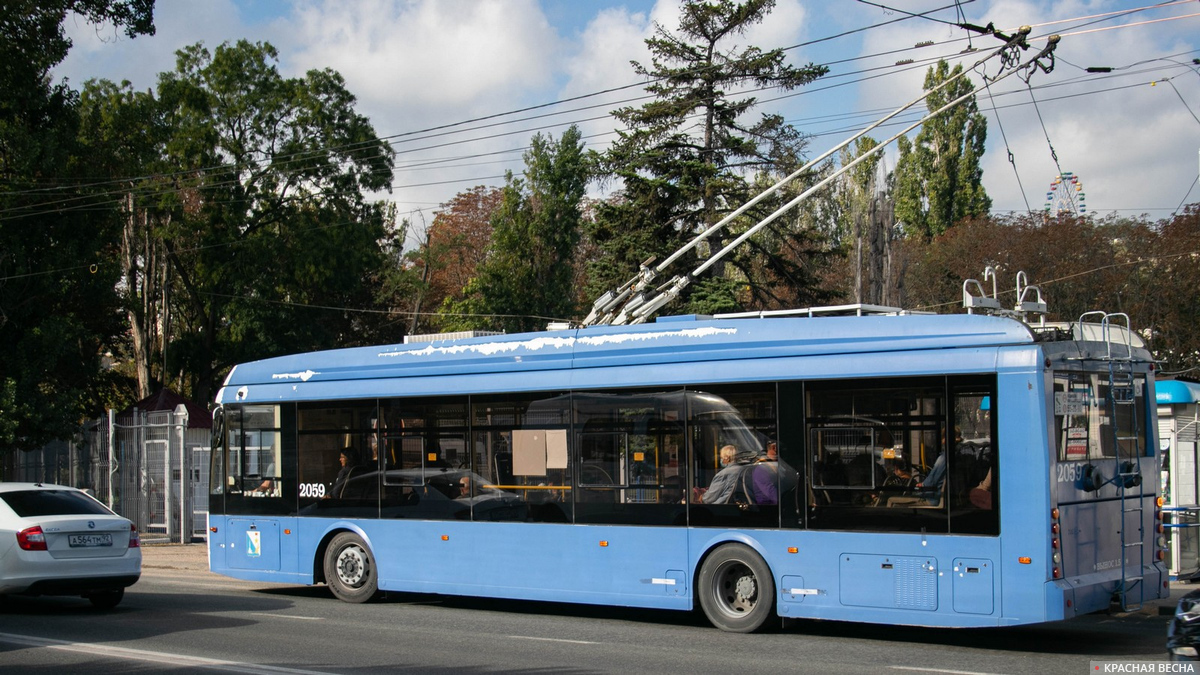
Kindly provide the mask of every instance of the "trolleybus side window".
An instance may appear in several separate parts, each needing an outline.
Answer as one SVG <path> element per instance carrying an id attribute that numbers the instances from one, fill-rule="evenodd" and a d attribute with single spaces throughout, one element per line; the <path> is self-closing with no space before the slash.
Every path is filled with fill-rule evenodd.
<path id="1" fill-rule="evenodd" d="M 857 382 L 821 382 L 807 384 L 806 397 L 810 477 L 806 487 L 811 508 L 810 527 L 821 529 L 993 533 L 999 520 L 993 515 L 979 517 L 978 512 L 992 509 L 972 504 L 969 491 L 982 482 L 993 464 L 991 413 L 981 411 L 982 400 L 990 398 L 994 378 L 949 377 Z M 978 503 L 987 504 L 979 494 Z"/>
<path id="2" fill-rule="evenodd" d="M 571 522 L 572 476 L 568 446 L 570 422 L 570 395 L 543 394 L 495 397 L 473 397 L 471 401 L 471 458 L 478 485 L 471 485 L 468 499 L 473 520 L 525 520 L 555 522 Z"/>
<path id="3" fill-rule="evenodd" d="M 466 397 L 421 399 L 389 399 L 381 401 L 378 418 L 369 421 L 377 441 L 370 445 L 371 452 L 382 471 L 381 515 L 386 518 L 456 519 L 469 520 L 471 513 L 471 502 L 464 498 L 463 481 L 471 483 L 471 462 L 467 448 L 468 406 Z"/>
<path id="4" fill-rule="evenodd" d="M 578 456 L 575 496 L 575 520 L 580 523 L 686 525 L 684 459 L 685 455 L 683 429 L 686 415 L 685 391 L 630 391 L 578 393 L 573 397 L 575 449 Z"/>
<path id="5" fill-rule="evenodd" d="M 301 404 L 297 411 L 298 503 L 302 513 L 311 513 L 315 515 L 377 517 L 379 493 L 378 461 L 371 456 L 371 421 L 377 415 L 374 401 L 357 403 L 353 402 L 308 404 Z"/>
<path id="6" fill-rule="evenodd" d="M 795 500 L 796 471 L 779 457 L 777 393 L 774 384 L 748 385 L 700 385 L 688 395 L 689 414 L 688 421 L 692 455 L 691 524 L 699 526 L 723 526 L 778 527 L 780 501 Z"/>
<path id="7" fill-rule="evenodd" d="M 953 405 L 953 418 L 955 438 L 947 479 L 951 524 L 951 531 L 956 533 L 999 534 L 999 470 L 996 453 L 996 430 L 992 408 L 994 397 L 988 385 L 988 378 L 979 378 L 978 383 L 961 378 L 952 378 L 950 388 Z"/>
<path id="8" fill-rule="evenodd" d="M 282 424 L 280 407 L 271 405 L 248 405 L 232 407 L 226 410 L 226 428 L 228 443 L 226 477 L 228 493 L 252 497 L 279 497 L 282 493 L 282 449 L 281 428 Z"/>

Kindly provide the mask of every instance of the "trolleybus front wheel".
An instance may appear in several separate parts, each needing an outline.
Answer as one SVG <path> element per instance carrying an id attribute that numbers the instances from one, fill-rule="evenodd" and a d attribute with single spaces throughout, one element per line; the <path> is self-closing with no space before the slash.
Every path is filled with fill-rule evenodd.
<path id="1" fill-rule="evenodd" d="M 697 588 L 700 605 L 709 621 L 717 628 L 731 632 L 749 633 L 760 629 L 775 610 L 775 584 L 769 568 L 763 559 L 750 547 L 740 544 L 726 544 L 713 551 L 701 566 Z"/>
<path id="2" fill-rule="evenodd" d="M 334 596 L 345 602 L 360 603 L 370 600 L 377 594 L 378 575 L 374 558 L 369 548 L 359 536 L 350 532 L 342 532 L 334 537 L 326 550 L 324 565 L 325 579 Z"/>

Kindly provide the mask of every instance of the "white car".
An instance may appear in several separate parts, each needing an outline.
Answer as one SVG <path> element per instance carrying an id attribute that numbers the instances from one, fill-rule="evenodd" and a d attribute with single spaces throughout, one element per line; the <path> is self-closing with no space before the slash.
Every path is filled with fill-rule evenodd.
<path id="1" fill-rule="evenodd" d="M 142 558 L 138 532 L 130 520 L 117 515 L 89 494 L 72 487 L 35 483 L 0 483 L 0 596 L 11 594 L 40 595 L 76 595 L 87 598 L 98 608 L 112 608 L 122 600 L 125 589 L 140 578 Z"/>

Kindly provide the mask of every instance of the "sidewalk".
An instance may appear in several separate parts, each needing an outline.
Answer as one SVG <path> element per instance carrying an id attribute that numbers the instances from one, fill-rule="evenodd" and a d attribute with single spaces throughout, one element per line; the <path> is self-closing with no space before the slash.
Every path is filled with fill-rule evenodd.
<path id="1" fill-rule="evenodd" d="M 209 568 L 208 561 L 207 544 L 142 544 L 143 569 L 168 569 L 198 571 L 208 572 Z"/>

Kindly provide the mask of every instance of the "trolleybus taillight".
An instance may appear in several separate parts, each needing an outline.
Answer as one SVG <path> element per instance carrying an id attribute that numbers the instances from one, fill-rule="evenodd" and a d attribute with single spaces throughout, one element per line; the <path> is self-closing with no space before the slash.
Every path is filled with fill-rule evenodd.
<path id="1" fill-rule="evenodd" d="M 1060 530 L 1060 526 L 1058 522 L 1060 513 L 1056 507 L 1051 510 L 1051 551 L 1052 549 L 1051 558 L 1053 563 L 1052 574 L 1053 579 L 1062 579 L 1060 542 L 1058 537 Z"/>
<path id="2" fill-rule="evenodd" d="M 1160 561 L 1165 561 L 1165 550 L 1167 546 L 1167 541 L 1165 535 L 1164 514 L 1162 508 L 1165 500 L 1160 496 L 1155 501 L 1154 517 L 1155 521 L 1155 560 Z"/>

